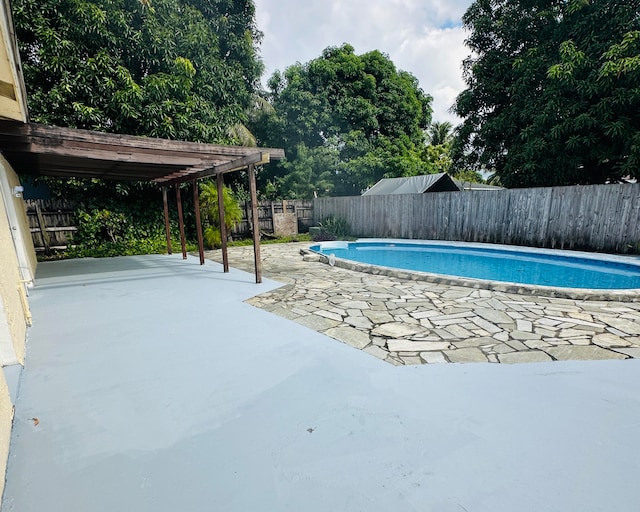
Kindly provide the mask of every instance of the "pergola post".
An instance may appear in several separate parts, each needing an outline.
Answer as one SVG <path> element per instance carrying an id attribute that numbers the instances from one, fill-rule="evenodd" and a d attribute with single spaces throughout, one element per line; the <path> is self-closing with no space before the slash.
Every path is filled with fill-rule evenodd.
<path id="1" fill-rule="evenodd" d="M 229 271 L 227 244 L 227 237 L 225 215 L 223 189 L 224 185 L 223 174 L 219 172 L 216 177 L 217 194 L 220 226 L 221 243 L 223 264 L 223 270 L 225 273 Z"/>
<path id="2" fill-rule="evenodd" d="M 176 183 L 175 186 L 176 195 L 178 212 L 179 224 L 181 243 L 183 259 L 187 259 L 186 246 L 184 223 L 181 195 L 180 187 L 178 183 Z"/>
<path id="3" fill-rule="evenodd" d="M 164 211 L 165 228 L 166 236 L 167 248 L 167 252 L 170 256 L 172 254 L 172 250 L 170 228 L 169 211 L 168 206 L 167 187 L 162 187 Z"/>
<path id="4" fill-rule="evenodd" d="M 200 265 L 204 265 L 205 260 L 204 255 L 203 238 L 201 218 L 200 209 L 199 192 L 197 180 L 193 180 L 193 193 L 195 213 L 198 244 L 200 263 Z"/>
<path id="5" fill-rule="evenodd" d="M 251 202 L 253 234 L 254 258 L 256 283 L 262 283 L 262 267 L 260 253 L 260 231 L 258 213 L 257 194 L 257 190 L 254 164 L 249 164 L 248 169 L 248 177 Z"/>

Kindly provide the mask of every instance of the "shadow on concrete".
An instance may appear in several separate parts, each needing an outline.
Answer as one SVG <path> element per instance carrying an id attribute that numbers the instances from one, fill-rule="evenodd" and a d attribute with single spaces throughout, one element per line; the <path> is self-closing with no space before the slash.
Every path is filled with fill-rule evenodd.
<path id="1" fill-rule="evenodd" d="M 224 273 L 221 265 L 207 260 L 204 266 L 197 265 L 193 258 L 184 261 L 180 255 L 155 255 L 150 257 L 141 256 L 119 257 L 99 259 L 88 258 L 39 263 L 36 278 L 36 285 L 39 289 L 43 289 L 98 285 L 111 283 L 128 282 L 143 280 L 181 277 L 187 279 L 200 279 L 232 281 L 240 283 L 256 283 L 252 275 L 249 279 L 246 273 L 231 269 L 229 273 Z"/>

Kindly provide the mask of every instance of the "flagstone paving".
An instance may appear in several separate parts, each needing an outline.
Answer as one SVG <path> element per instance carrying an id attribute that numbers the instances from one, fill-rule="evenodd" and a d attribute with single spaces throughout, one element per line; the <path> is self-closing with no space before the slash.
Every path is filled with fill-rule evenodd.
<path id="1" fill-rule="evenodd" d="M 315 261 L 304 261 L 300 249 L 309 247 L 308 243 L 262 245 L 261 250 L 264 276 L 286 284 L 280 288 L 249 299 L 248 303 L 301 324 L 395 365 L 446 363 L 520 363 L 571 360 L 591 360 L 640 358 L 640 302 L 590 301 L 514 294 L 374 275 L 331 266 Z M 230 247 L 229 252 L 230 266 L 252 272 L 253 268 L 253 247 Z M 221 262 L 221 251 L 208 251 L 207 258 Z"/>

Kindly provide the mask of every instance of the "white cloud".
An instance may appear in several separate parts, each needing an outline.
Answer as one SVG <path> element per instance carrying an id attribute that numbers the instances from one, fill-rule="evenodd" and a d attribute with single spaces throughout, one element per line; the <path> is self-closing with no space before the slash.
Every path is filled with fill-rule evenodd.
<path id="1" fill-rule="evenodd" d="M 468 54 L 468 49 L 464 46 L 465 32 L 460 26 L 455 28 L 425 30 L 422 35 L 415 36 L 403 43 L 399 48 L 393 59 L 397 66 L 410 72 L 418 78 L 422 88 L 434 97 L 434 120 L 443 121 L 447 120 L 457 124 L 458 119 L 448 112 L 457 95 L 464 87 L 464 83 L 462 79 L 462 61 Z"/>
<path id="2" fill-rule="evenodd" d="M 358 54 L 377 49 L 388 55 L 398 68 L 408 71 L 417 77 L 423 90 L 434 97 L 434 120 L 442 121 L 449 120 L 455 124 L 460 121 L 447 111 L 464 85 L 461 75 L 461 62 L 469 53 L 464 44 L 465 33 L 460 26 L 462 16 L 472 0 L 337 0 L 255 0 L 258 26 L 264 33 L 261 53 L 266 69 L 265 79 L 277 69 L 282 70 L 297 62 L 306 62 L 319 56 L 327 46 L 338 46 L 344 43 L 350 43 Z"/>

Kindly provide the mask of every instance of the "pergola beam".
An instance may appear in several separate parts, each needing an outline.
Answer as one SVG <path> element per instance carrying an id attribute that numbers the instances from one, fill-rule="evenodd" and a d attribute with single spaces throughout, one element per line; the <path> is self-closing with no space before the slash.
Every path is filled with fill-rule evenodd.
<path id="1" fill-rule="evenodd" d="M 268 152 L 258 151 L 256 153 L 249 155 L 206 169 L 187 173 L 181 176 L 170 179 L 165 177 L 155 180 L 157 184 L 168 185 L 194 180 L 201 179 L 239 170 L 246 168 L 251 165 L 269 163 L 270 159 L 270 155 Z"/>
<path id="2" fill-rule="evenodd" d="M 50 156 L 62 156 L 70 158 L 79 158 L 97 161 L 132 163 L 151 165 L 173 166 L 175 165 L 187 167 L 208 165 L 212 165 L 212 159 L 194 155 L 181 155 L 169 153 L 153 152 L 148 152 L 141 148 L 136 151 L 114 147 L 95 147 L 95 144 L 91 145 L 84 144 L 80 145 L 64 142 L 60 145 L 53 146 L 47 143 L 33 141 L 29 146 L 29 152 L 34 154 Z"/>
<path id="3" fill-rule="evenodd" d="M 136 152 L 145 152 L 149 154 L 165 154 L 183 155 L 189 157 L 194 155 L 215 157 L 219 160 L 227 160 L 243 156 L 251 149 L 245 146 L 234 146 L 192 142 L 126 135 L 41 125 L 34 123 L 24 123 L 6 120 L 0 120 L 0 133 L 5 139 L 13 138 L 15 143 L 24 142 L 26 138 L 30 142 L 42 143 L 51 146 L 57 146 L 65 144 L 69 147 L 95 149 L 99 148 L 112 151 L 122 151 L 128 148 Z M 275 154 L 283 151 L 280 149 L 271 149 Z"/>

